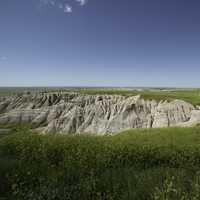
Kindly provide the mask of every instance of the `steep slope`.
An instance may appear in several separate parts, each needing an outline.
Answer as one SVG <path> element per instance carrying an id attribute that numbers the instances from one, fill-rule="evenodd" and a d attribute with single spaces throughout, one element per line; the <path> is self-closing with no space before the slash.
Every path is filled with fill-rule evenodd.
<path id="1" fill-rule="evenodd" d="M 63 133 L 94 133 L 99 134 L 114 133 L 131 128 L 151 128 L 175 126 L 191 126 L 200 123 L 200 109 L 182 100 L 175 100 L 170 102 L 164 101 L 157 102 L 154 100 L 143 100 L 140 96 L 126 97 L 118 95 L 86 95 L 75 93 L 36 93 L 18 96 L 4 97 L 0 98 L 0 125 L 23 123 L 29 123 L 40 130 L 44 133 L 54 132 Z"/>

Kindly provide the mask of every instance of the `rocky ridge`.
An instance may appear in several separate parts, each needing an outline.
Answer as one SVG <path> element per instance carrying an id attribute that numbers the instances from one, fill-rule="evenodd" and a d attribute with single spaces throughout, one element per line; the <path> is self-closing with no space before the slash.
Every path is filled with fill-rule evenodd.
<path id="1" fill-rule="evenodd" d="M 138 96 L 126 97 L 118 95 L 86 95 L 75 93 L 33 93 L 19 96 L 1 97 L 0 100 L 0 125 L 23 123 L 31 123 L 35 128 L 43 133 L 84 133 L 107 134 L 117 133 L 123 130 L 131 128 L 153 128 L 179 126 L 192 126 L 200 123 L 200 108 L 182 100 L 164 101 L 157 102 L 154 100 L 145 100 Z"/>

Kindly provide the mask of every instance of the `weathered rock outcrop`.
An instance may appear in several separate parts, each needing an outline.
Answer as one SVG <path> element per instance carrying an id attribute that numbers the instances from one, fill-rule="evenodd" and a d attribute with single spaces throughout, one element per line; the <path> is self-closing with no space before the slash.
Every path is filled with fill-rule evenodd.
<path id="1" fill-rule="evenodd" d="M 200 109 L 182 100 L 175 100 L 170 102 L 164 101 L 157 102 L 154 100 L 143 100 L 140 96 L 126 97 L 118 95 L 85 95 L 74 93 L 48 93 L 46 94 L 36 93 L 34 94 L 28 94 L 20 96 L 16 96 L 0 98 L 0 124 L 30 123 L 40 130 L 44 133 L 52 132 L 63 133 L 94 133 L 98 134 L 115 133 L 131 128 L 151 128 L 177 126 L 191 126 L 200 123 Z"/>

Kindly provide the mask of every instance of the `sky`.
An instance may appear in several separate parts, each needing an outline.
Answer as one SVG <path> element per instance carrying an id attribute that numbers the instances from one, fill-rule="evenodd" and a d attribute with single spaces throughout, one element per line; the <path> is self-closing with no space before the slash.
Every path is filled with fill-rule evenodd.
<path id="1" fill-rule="evenodd" d="M 123 87 L 127 86 L 162 87 L 200 87 L 200 0 L 0 0 L 0 86 L 119 86 Z"/>

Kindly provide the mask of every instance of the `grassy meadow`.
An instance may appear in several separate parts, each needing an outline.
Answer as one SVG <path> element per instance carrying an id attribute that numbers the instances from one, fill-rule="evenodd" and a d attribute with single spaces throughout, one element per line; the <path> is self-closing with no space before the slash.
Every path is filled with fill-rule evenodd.
<path id="1" fill-rule="evenodd" d="M 141 97 L 147 100 L 151 100 L 153 99 L 158 101 L 165 100 L 171 101 L 172 100 L 177 99 L 181 99 L 191 103 L 194 105 L 200 105 L 200 89 L 196 89 L 174 90 L 165 91 L 163 90 L 148 90 L 148 89 L 140 91 L 123 89 L 82 89 L 78 89 L 74 91 L 76 91 L 83 94 L 90 94 L 94 95 L 99 94 L 107 94 L 112 95 L 116 94 L 117 95 L 130 96 L 141 95 Z"/>
<path id="2" fill-rule="evenodd" d="M 71 135 L 37 135 L 26 129 L 20 128 L 16 129 L 14 134 L 0 138 L 0 196 L 5 199 L 34 200 L 38 200 L 42 199 L 49 200 L 75 200 L 79 199 L 88 200 L 147 200 L 181 200 L 200 199 L 200 126 L 190 128 L 143 129 L 132 129 L 115 136 Z"/>
<path id="3" fill-rule="evenodd" d="M 200 200 L 200 126 L 188 128 L 139 129 L 131 129 L 114 136 L 76 135 L 61 135 L 57 134 L 41 135 L 33 132 L 30 125 L 20 125 L 4 126 L 0 127 L 0 200 L 107 200 Z M 53 92 L 57 91 L 68 92 L 78 92 L 84 94 L 103 94 L 131 96 L 140 94 L 145 99 L 166 100 L 170 101 L 174 99 L 183 99 L 195 105 L 200 105 L 200 89 L 185 90 L 161 91 L 146 90 L 140 91 L 124 89 L 80 89 L 48 89 L 44 92 Z M 0 96 L 8 96 L 21 93 L 21 90 L 9 90 L 0 91 Z"/>

